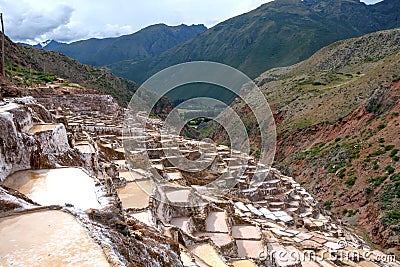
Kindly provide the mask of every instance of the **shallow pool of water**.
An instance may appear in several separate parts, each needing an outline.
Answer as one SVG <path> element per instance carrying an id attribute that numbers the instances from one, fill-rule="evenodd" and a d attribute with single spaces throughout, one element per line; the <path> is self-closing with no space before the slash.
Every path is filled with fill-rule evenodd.
<path id="1" fill-rule="evenodd" d="M 231 236 L 225 233 L 198 233 L 194 236 L 201 237 L 210 237 L 214 244 L 220 247 L 230 244 L 232 241 Z"/>
<path id="2" fill-rule="evenodd" d="M 259 229 L 255 226 L 247 225 L 239 225 L 237 226 L 232 226 L 232 234 L 235 239 L 261 239 L 261 233 Z"/>
<path id="3" fill-rule="evenodd" d="M 130 214 L 132 217 L 141 222 L 146 224 L 147 225 L 152 226 L 152 224 L 150 220 L 150 215 L 148 210 L 140 212 Z"/>
<path id="4" fill-rule="evenodd" d="M 256 267 L 258 266 L 254 264 L 254 263 L 249 260 L 238 260 L 240 261 L 236 261 L 232 262 L 233 267 Z"/>
<path id="5" fill-rule="evenodd" d="M 180 257 L 182 262 L 184 266 L 187 266 L 193 264 L 192 259 L 190 256 L 190 255 L 183 251 L 180 252 Z"/>
<path id="6" fill-rule="evenodd" d="M 209 232 L 221 232 L 225 233 L 229 232 L 228 226 L 226 220 L 226 216 L 225 212 L 211 212 L 206 219 L 206 231 Z"/>
<path id="7" fill-rule="evenodd" d="M 136 172 L 132 171 L 120 171 L 119 174 L 119 176 L 124 178 L 128 181 L 133 181 L 143 179 L 146 177 Z"/>
<path id="8" fill-rule="evenodd" d="M 6 217 L 0 219 L 0 266 L 102 266 L 110 266 L 100 246 L 93 242 L 83 227 L 78 223 L 74 217 L 66 213 L 58 211 L 44 211 L 35 213 Z"/>
<path id="9" fill-rule="evenodd" d="M 28 132 L 32 134 L 40 132 L 49 131 L 50 131 L 54 130 L 57 126 L 58 128 L 59 124 L 36 124 L 38 125 L 34 125 Z"/>
<path id="10" fill-rule="evenodd" d="M 238 256 L 242 258 L 242 257 L 255 258 L 259 258 L 261 250 L 262 251 L 264 250 L 262 241 L 254 240 L 236 240 L 236 242 L 238 250 Z"/>
<path id="11" fill-rule="evenodd" d="M 95 150 L 91 144 L 82 144 L 78 145 L 75 145 L 75 149 L 76 147 L 81 153 L 86 154 L 91 154 L 95 153 Z"/>
<path id="12" fill-rule="evenodd" d="M 188 202 L 191 191 L 189 190 L 183 189 L 185 190 L 179 190 L 167 192 L 166 195 L 169 201 L 176 203 L 181 203 Z"/>
<path id="13" fill-rule="evenodd" d="M 24 194 L 34 201 L 41 205 L 65 205 L 66 203 L 71 204 L 78 208 L 85 210 L 91 208 L 101 208 L 95 193 L 95 183 L 93 179 L 82 170 L 77 168 L 59 168 L 61 169 L 39 170 L 28 170 L 18 172 L 6 178 L 3 184 Z"/>
<path id="14" fill-rule="evenodd" d="M 209 244 L 202 244 L 191 247 L 190 250 L 191 252 L 201 259 L 206 263 L 211 266 L 227 266 L 221 258 L 217 251 Z"/>
<path id="15" fill-rule="evenodd" d="M 122 203 L 123 209 L 140 209 L 145 208 L 149 206 L 149 201 L 152 190 L 152 186 L 150 180 L 145 180 L 147 181 L 131 182 L 124 187 L 117 189 L 118 195 Z"/>
<path id="16" fill-rule="evenodd" d="M 171 225 L 173 225 L 181 229 L 182 230 L 187 233 L 191 233 L 189 223 L 190 225 L 190 218 L 188 217 L 178 217 L 176 218 L 172 218 L 171 221 Z"/>

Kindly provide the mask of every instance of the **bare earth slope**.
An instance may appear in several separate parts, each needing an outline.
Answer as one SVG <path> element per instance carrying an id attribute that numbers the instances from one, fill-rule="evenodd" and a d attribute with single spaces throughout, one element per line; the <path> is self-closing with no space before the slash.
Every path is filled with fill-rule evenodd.
<path id="1" fill-rule="evenodd" d="M 274 113 L 278 129 L 278 147 L 275 164 L 288 175 L 292 175 L 309 190 L 314 193 L 326 208 L 367 234 L 374 243 L 398 252 L 400 247 L 400 181 L 399 151 L 400 147 L 400 103 L 400 28 L 371 34 L 358 38 L 338 42 L 320 50 L 309 59 L 291 67 L 274 69 L 261 75 L 256 81 L 266 96 Z M 236 100 L 232 106 L 244 117 L 249 117 L 249 112 L 240 101 Z M 256 136 L 254 120 L 250 117 L 246 122 L 251 135 Z M 213 134 L 222 140 L 221 131 L 217 131 Z M 253 146 L 256 155 L 259 147 L 255 142 Z"/>

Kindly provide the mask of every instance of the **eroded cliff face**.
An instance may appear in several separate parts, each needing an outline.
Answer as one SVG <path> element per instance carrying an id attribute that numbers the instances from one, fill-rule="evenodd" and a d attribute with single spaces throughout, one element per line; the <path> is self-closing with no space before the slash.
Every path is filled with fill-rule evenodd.
<path id="1" fill-rule="evenodd" d="M 45 123 L 49 118 L 43 118 L 43 113 L 48 116 L 48 112 L 32 98 L 23 98 L 12 101 L 7 101 L 0 104 L 0 119 L 2 127 L 0 129 L 1 142 L 0 143 L 0 160 L 1 164 L 0 173 L 0 182 L 9 175 L 17 171 L 37 167 L 46 164 L 44 158 L 54 159 L 54 164 L 62 163 L 62 156 L 68 153 L 73 153 L 68 143 L 65 126 L 61 124 L 53 124 Z"/>
<path id="2" fill-rule="evenodd" d="M 15 104 L 9 104 L 2 107 L 2 111 L 0 114 L 0 121 L 2 126 L 0 130 L 1 132 L 1 144 L 0 167 L 1 165 L 0 174 L 0 180 L 3 181 L 5 177 L 14 172 L 23 169 L 28 169 L 30 166 L 30 157 L 34 141 L 33 139 L 28 136 L 23 136 L 22 132 L 18 132 L 16 126 L 14 122 L 14 115 L 8 111 L 10 111 L 22 108 Z"/>

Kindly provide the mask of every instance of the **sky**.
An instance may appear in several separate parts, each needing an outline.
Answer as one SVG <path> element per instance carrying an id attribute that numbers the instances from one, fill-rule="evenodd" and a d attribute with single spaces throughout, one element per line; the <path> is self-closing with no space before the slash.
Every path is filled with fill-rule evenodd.
<path id="1" fill-rule="evenodd" d="M 164 23 L 168 25 L 193 24 L 202 24 L 211 27 L 227 19 L 250 11 L 271 0 L 147 0 L 143 1 L 137 0 L 67 0 L 0 0 L 0 12 L 4 13 L 5 33 L 14 41 L 20 41 L 32 44 L 51 39 L 64 42 L 68 42 L 96 37 L 97 38 L 114 37 L 135 32 L 147 26 L 159 23 Z M 361 0 L 369 5 L 382 0 Z"/>

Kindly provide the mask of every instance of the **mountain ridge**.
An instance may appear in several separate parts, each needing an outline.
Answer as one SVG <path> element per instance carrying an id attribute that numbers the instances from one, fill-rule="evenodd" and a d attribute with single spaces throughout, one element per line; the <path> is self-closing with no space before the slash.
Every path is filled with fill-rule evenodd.
<path id="1" fill-rule="evenodd" d="M 265 4 L 254 10 L 242 15 L 227 20 L 211 28 L 205 32 L 186 42 L 170 49 L 158 56 L 140 62 L 126 61 L 107 66 L 117 75 L 141 83 L 155 73 L 169 66 L 189 61 L 202 60 L 209 60 L 227 64 L 244 72 L 252 78 L 256 77 L 266 70 L 276 67 L 288 66 L 306 59 L 319 49 L 333 42 L 393 27 L 400 26 L 400 2 L 388 0 L 372 5 L 367 5 L 359 1 L 331 0 L 320 1 L 278 0 Z"/>
<path id="2" fill-rule="evenodd" d="M 77 60 L 84 64 L 88 64 L 99 67 L 125 60 L 130 60 L 139 61 L 159 54 L 164 51 L 201 33 L 207 29 L 203 24 L 187 26 L 183 24 L 176 26 L 170 26 L 161 23 L 159 24 L 151 25 L 133 34 L 123 35 L 119 37 L 103 38 L 91 38 L 86 40 L 82 40 L 68 44 L 64 44 L 49 49 L 64 54 Z"/>
<path id="3" fill-rule="evenodd" d="M 52 50 L 61 45 L 67 44 L 66 43 L 55 41 L 57 40 L 47 40 L 33 45 L 26 43 L 20 42 L 16 43 L 22 46 L 36 48 L 47 50 Z"/>

